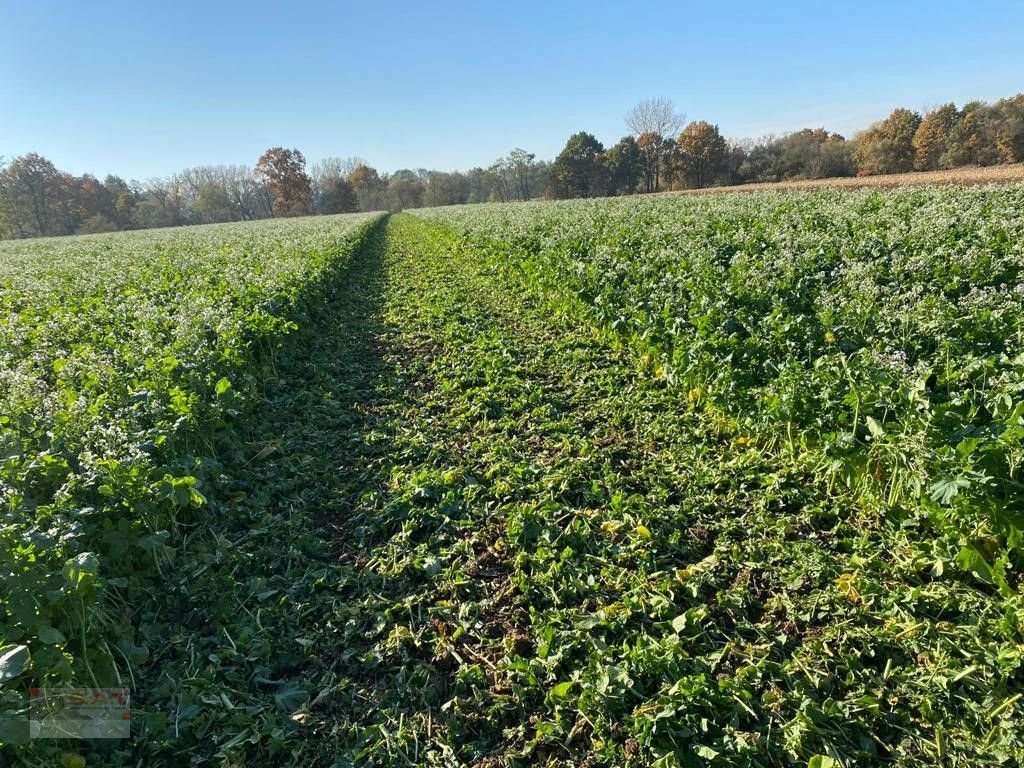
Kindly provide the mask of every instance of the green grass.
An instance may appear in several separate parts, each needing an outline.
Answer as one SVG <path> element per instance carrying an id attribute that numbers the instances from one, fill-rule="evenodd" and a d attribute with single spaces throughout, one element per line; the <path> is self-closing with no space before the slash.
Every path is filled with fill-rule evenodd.
<path id="1" fill-rule="evenodd" d="M 32 765 L 64 750 L 81 751 L 92 764 L 607 766 L 1010 765 L 1021 758 L 1020 480 L 1022 187 L 485 206 L 392 216 L 325 251 L 325 279 L 295 313 L 271 360 L 260 362 L 227 423 L 203 421 L 207 443 L 174 444 L 167 457 L 199 456 L 201 504 L 160 537 L 151 562 L 104 557 L 84 588 L 87 637 L 138 651 L 110 667 L 97 652 L 92 667 L 132 676 L 136 710 L 131 744 L 39 744 L 10 753 Z M 31 647 L 31 664 L 4 684 L 9 694 L 53 671 L 9 608 L 5 642 Z M 62 629 L 72 680 L 86 674 L 73 611 Z M 13 284 L 5 300 L 41 308 L 45 299 Z M 39 511 L 10 505 L 4 534 Z M 64 558 L 89 550 L 70 547 L 45 561 L 58 581 Z M 215 403 L 219 369 L 205 377 Z M 26 568 L 23 552 L 7 549 L 9 561 Z"/>

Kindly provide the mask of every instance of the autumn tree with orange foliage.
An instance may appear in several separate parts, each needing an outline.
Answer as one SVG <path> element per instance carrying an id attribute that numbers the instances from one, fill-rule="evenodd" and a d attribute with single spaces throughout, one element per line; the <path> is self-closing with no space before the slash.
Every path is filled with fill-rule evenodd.
<path id="1" fill-rule="evenodd" d="M 687 125 L 677 140 L 677 155 L 679 168 L 687 182 L 692 183 L 699 189 L 713 182 L 722 169 L 728 152 L 728 146 L 717 126 L 704 121 L 694 121 Z"/>
<path id="2" fill-rule="evenodd" d="M 912 143 L 915 152 L 914 169 L 920 171 L 929 171 L 938 170 L 941 166 L 941 160 L 948 147 L 950 135 L 959 120 L 960 113 L 952 102 L 926 113 L 913 136 Z"/>
<path id="3" fill-rule="evenodd" d="M 298 149 L 285 149 L 281 147 L 275 147 L 268 150 L 260 157 L 254 174 L 274 196 L 273 209 L 274 216 L 296 216 L 307 215 L 310 211 L 312 199 L 312 187 L 311 180 L 305 170 L 305 158 Z"/>

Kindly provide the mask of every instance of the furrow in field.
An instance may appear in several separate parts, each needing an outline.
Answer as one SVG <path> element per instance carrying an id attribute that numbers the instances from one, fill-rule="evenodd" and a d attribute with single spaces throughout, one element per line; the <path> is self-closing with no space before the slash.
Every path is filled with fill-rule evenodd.
<path id="1" fill-rule="evenodd" d="M 693 566 L 696 585 L 714 567 L 715 533 L 703 521 L 703 505 L 739 508 L 753 503 L 742 481 L 713 488 L 701 455 L 717 448 L 700 423 L 665 390 L 645 382 L 623 354 L 600 344 L 585 327 L 556 326 L 543 306 L 505 284 L 441 230 L 405 217 L 392 217 L 386 233 L 380 349 L 385 396 L 375 399 L 351 486 L 336 502 L 343 561 L 353 565 L 337 614 L 329 621 L 337 633 L 324 635 L 325 676 L 338 682 L 318 703 L 325 713 L 318 727 L 335 729 L 356 753 L 383 762 L 454 756 L 465 762 L 500 762 L 518 754 L 534 761 L 582 754 L 627 757 L 651 752 L 631 717 L 635 707 L 659 700 L 683 673 L 709 676 L 739 663 L 728 658 L 727 639 L 748 580 L 760 589 L 766 576 L 732 562 L 721 566 L 717 577 L 739 582 L 733 606 L 716 606 L 704 592 L 714 587 L 685 585 L 675 570 Z M 672 670 L 631 663 L 643 644 L 668 642 L 662 653 L 689 641 L 694 647 Z M 747 533 L 725 523 L 723 534 L 742 541 Z M 720 695 L 704 703 L 704 718 L 714 714 Z M 674 630 L 688 610 L 689 626 Z M 683 489 L 704 487 L 706 498 Z"/>

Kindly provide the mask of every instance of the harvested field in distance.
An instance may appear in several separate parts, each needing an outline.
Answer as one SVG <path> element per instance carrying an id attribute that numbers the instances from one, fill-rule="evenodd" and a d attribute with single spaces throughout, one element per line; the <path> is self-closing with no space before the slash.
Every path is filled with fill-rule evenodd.
<path id="1" fill-rule="evenodd" d="M 945 185 L 969 185 L 1004 184 L 1024 181 L 1024 164 L 1018 164 L 981 167 L 972 167 L 948 170 L 856 177 L 843 177 L 809 180 L 787 181 L 772 183 L 750 183 L 741 185 L 712 187 L 657 193 L 663 196 L 698 195 L 731 192 L 751 192 L 781 190 L 800 190 L 830 188 L 856 189 L 863 188 L 892 188 L 908 186 Z"/>

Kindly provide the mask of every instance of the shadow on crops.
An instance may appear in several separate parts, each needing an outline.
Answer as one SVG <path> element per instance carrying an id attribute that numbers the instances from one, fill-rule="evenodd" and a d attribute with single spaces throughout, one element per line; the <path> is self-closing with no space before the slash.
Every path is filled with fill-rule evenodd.
<path id="1" fill-rule="evenodd" d="M 271 513 L 298 511 L 310 527 L 309 534 L 319 536 L 334 550 L 339 533 L 344 538 L 348 514 L 358 506 L 361 497 L 375 482 L 370 466 L 373 458 L 387 452 L 390 438 L 380 421 L 381 401 L 395 396 L 396 388 L 393 371 L 385 359 L 381 310 L 387 277 L 384 266 L 387 216 L 371 226 L 353 259 L 324 286 L 322 301 L 312 307 L 309 327 L 292 338 L 278 361 L 279 376 L 268 393 L 266 412 L 256 414 L 250 446 L 257 458 L 265 453 L 261 473 L 250 463 L 246 469 L 262 475 Z"/>
<path id="2" fill-rule="evenodd" d="M 356 252 L 299 299 L 299 330 L 287 337 L 271 365 L 256 374 L 263 387 L 232 428 L 218 435 L 219 479 L 202 488 L 208 499 L 204 520 L 190 531 L 172 569 L 165 569 L 162 594 L 152 596 L 157 622 L 136 616 L 136 641 L 150 649 L 150 658 L 136 670 L 135 700 L 143 714 L 133 721 L 132 761 L 173 765 L 173 756 L 185 748 L 212 760 L 226 754 L 219 745 L 233 744 L 233 752 L 257 763 L 267 759 L 268 744 L 286 733 L 303 740 L 291 717 L 324 689 L 317 675 L 318 649 L 330 638 L 313 641 L 338 604 L 338 591 L 352 569 L 338 554 L 345 544 L 345 519 L 376 480 L 372 471 L 376 457 L 389 450 L 390 437 L 377 422 L 381 400 L 394 395 L 381 345 L 386 217 L 370 226 Z M 203 704 L 219 693 L 229 696 L 231 709 Z"/>

